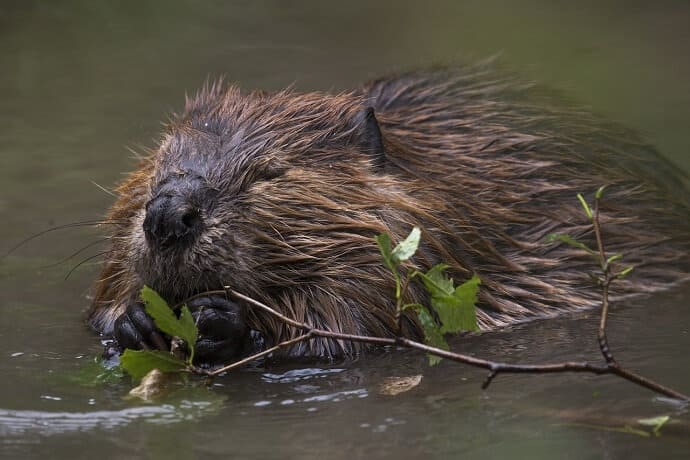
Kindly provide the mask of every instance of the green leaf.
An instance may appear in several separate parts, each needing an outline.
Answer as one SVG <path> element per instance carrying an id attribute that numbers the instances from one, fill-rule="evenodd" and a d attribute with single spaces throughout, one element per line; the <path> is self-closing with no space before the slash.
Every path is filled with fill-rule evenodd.
<path id="1" fill-rule="evenodd" d="M 91 387 L 103 384 L 115 383 L 121 381 L 123 376 L 121 368 L 117 365 L 107 366 L 99 359 L 95 359 L 90 361 L 76 372 L 68 377 L 71 382 L 84 386 Z"/>
<path id="2" fill-rule="evenodd" d="M 435 321 L 427 309 L 422 307 L 417 310 L 419 321 L 422 326 L 425 337 L 425 341 L 428 345 L 445 350 L 450 350 L 449 346 L 444 337 L 439 326 Z M 438 363 L 443 359 L 435 355 L 428 354 L 429 363 L 432 367 Z"/>
<path id="3" fill-rule="evenodd" d="M 408 236 L 394 248 L 391 254 L 392 258 L 399 263 L 407 260 L 415 254 L 418 248 L 421 236 L 421 232 L 418 227 L 414 227 Z"/>
<path id="4" fill-rule="evenodd" d="M 438 364 L 442 361 L 443 358 L 437 355 L 431 354 L 427 354 L 428 361 L 430 366 L 434 366 Z"/>
<path id="5" fill-rule="evenodd" d="M 647 418 L 636 420 L 639 424 L 652 427 L 652 431 L 655 436 L 659 436 L 661 428 L 670 420 L 670 416 L 665 415 L 651 418 Z"/>
<path id="6" fill-rule="evenodd" d="M 188 307 L 186 305 L 182 307 L 179 322 L 179 337 L 185 340 L 190 350 L 189 362 L 192 362 L 194 355 L 194 347 L 197 341 L 198 331 L 194 320 Z"/>
<path id="7" fill-rule="evenodd" d="M 453 280 L 448 277 L 443 273 L 448 267 L 446 264 L 438 264 L 431 268 L 426 274 L 417 272 L 422 278 L 424 284 L 429 293 L 433 296 L 451 295 L 454 291 Z"/>
<path id="8" fill-rule="evenodd" d="M 441 333 L 454 333 L 462 331 L 479 331 L 476 316 L 476 306 L 479 289 L 480 279 L 476 274 L 472 278 L 461 285 L 456 287 L 451 295 L 436 298 L 432 296 L 431 301 L 432 306 L 438 314 L 442 324 Z"/>
<path id="9" fill-rule="evenodd" d="M 398 263 L 393 259 L 391 245 L 391 241 L 390 236 L 386 233 L 382 233 L 375 237 L 380 251 L 386 267 L 395 272 L 397 268 Z"/>
<path id="10" fill-rule="evenodd" d="M 593 219 L 593 214 L 588 204 L 582 194 L 578 193 L 577 196 L 582 206 L 590 220 Z"/>
<path id="11" fill-rule="evenodd" d="M 479 331 L 476 316 L 476 305 L 480 279 L 475 275 L 468 281 L 457 287 L 453 287 L 453 281 L 442 272 L 449 267 L 443 264 L 435 266 L 426 273 L 418 273 L 431 296 L 431 305 L 438 314 L 442 324 L 441 333 L 452 333 L 462 331 Z"/>
<path id="12" fill-rule="evenodd" d="M 186 364 L 181 360 L 166 352 L 146 350 L 135 350 L 127 349 L 120 358 L 120 366 L 137 381 L 154 369 L 158 369 L 162 372 L 170 372 L 179 371 L 185 368 Z"/>
<path id="13" fill-rule="evenodd" d="M 157 327 L 163 332 L 169 335 L 182 337 L 179 335 L 180 329 L 179 322 L 175 314 L 164 299 L 155 291 L 145 285 L 141 291 L 141 297 L 145 304 L 146 313 L 152 317 Z"/>
<path id="14" fill-rule="evenodd" d="M 634 270 L 634 266 L 631 266 L 627 268 L 616 274 L 616 278 L 623 278 L 633 271 Z"/>
<path id="15" fill-rule="evenodd" d="M 623 255 L 624 254 L 618 253 L 617 253 L 607 258 L 606 263 L 607 265 L 610 264 L 615 261 L 622 259 Z"/>
<path id="16" fill-rule="evenodd" d="M 604 190 L 607 188 L 607 185 L 602 185 L 597 191 L 595 195 L 596 200 L 597 199 L 601 199 L 603 195 Z"/>
<path id="17" fill-rule="evenodd" d="M 178 319 L 173 311 L 165 300 L 156 292 L 145 285 L 141 292 L 141 297 L 145 304 L 146 312 L 153 318 L 156 325 L 161 331 L 171 336 L 175 336 L 184 340 L 187 344 L 190 350 L 190 359 L 192 359 L 197 338 L 197 327 L 188 309 L 185 305 L 181 310 L 180 318 Z"/>
<path id="18" fill-rule="evenodd" d="M 552 233 L 546 236 L 546 243 L 551 243 L 557 241 L 565 243 L 573 247 L 585 250 L 585 251 L 595 256 L 596 252 L 583 243 L 576 240 L 568 235 L 555 233 Z"/>

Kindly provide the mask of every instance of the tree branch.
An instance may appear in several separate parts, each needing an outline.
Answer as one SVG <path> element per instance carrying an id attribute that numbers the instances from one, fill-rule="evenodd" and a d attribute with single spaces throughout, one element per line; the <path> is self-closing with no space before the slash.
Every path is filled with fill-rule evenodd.
<path id="1" fill-rule="evenodd" d="M 537 374 L 570 372 L 589 373 L 597 375 L 612 374 L 661 394 L 675 399 L 690 400 L 688 396 L 659 384 L 622 368 L 614 362 L 599 365 L 587 362 L 564 362 L 548 364 L 514 364 L 487 360 L 445 350 L 437 348 L 403 337 L 382 337 L 355 335 L 324 330 L 313 327 L 285 316 L 272 308 L 258 301 L 231 289 L 224 291 L 210 291 L 206 294 L 226 293 L 234 297 L 245 301 L 254 306 L 296 328 L 306 332 L 294 338 L 282 342 L 268 349 L 217 369 L 211 371 L 194 367 L 193 371 L 208 376 L 215 376 L 244 365 L 254 360 L 259 359 L 279 350 L 316 337 L 321 337 L 382 345 L 395 345 L 418 350 L 456 362 L 490 370 L 489 375 L 481 387 L 486 389 L 496 376 L 501 373 Z"/>

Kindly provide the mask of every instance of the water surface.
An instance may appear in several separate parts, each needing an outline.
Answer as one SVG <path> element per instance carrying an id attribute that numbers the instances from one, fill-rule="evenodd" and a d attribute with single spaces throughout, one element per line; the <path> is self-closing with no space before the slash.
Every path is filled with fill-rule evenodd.
<path id="1" fill-rule="evenodd" d="M 639 130 L 681 169 L 690 170 L 688 126 L 690 119 L 690 8 L 684 1 L 654 5 L 648 2 L 491 2 L 203 2 L 47 2 L 11 1 L 0 4 L 0 125 L 0 253 L 23 238 L 53 226 L 101 218 L 113 198 L 98 186 L 110 187 L 135 165 L 130 151 L 153 143 L 165 114 L 180 108 L 185 92 L 193 92 L 207 77 L 223 75 L 246 88 L 278 89 L 293 83 L 297 89 L 340 90 L 392 71 L 499 54 L 506 65 L 525 76 L 548 84 L 604 116 Z M 690 423 L 687 410 L 614 378 L 565 375 L 499 377 L 488 392 L 479 389 L 485 373 L 446 362 L 432 369 L 416 352 L 389 353 L 345 364 L 246 370 L 218 380 L 214 388 L 173 395 L 159 404 L 144 404 L 122 399 L 130 387 L 126 380 L 97 386 L 75 384 L 74 377 L 101 349 L 82 321 L 91 283 L 98 270 L 97 260 L 85 263 L 64 280 L 76 262 L 97 254 L 102 246 L 94 245 L 66 264 L 50 266 L 102 236 L 98 229 L 77 228 L 48 234 L 22 247 L 0 264 L 0 458 L 228 458 L 348 458 L 384 456 L 399 458 L 687 458 L 690 447 L 688 431 L 671 427 L 658 439 L 582 426 L 597 421 L 614 427 L 636 418 L 670 414 L 681 427 Z M 669 385 L 690 393 L 690 314 L 687 307 L 688 287 L 615 307 L 609 336 L 622 362 Z M 596 358 L 596 314 L 534 323 L 454 342 L 458 349 L 489 358 L 535 362 L 564 359 Z M 424 375 L 420 387 L 395 397 L 380 395 L 379 387 L 387 376 Z"/>

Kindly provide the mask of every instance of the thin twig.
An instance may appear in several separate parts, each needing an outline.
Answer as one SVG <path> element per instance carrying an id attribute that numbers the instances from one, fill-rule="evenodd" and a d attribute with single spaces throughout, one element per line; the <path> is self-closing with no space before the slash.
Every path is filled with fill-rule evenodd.
<path id="1" fill-rule="evenodd" d="M 247 357 L 223 367 L 209 371 L 201 369 L 202 373 L 211 376 L 216 376 L 220 374 L 231 370 L 235 368 L 240 367 L 253 361 L 269 355 L 277 350 L 291 346 L 300 342 L 308 340 L 312 337 L 312 332 L 308 332 L 304 334 L 289 340 L 284 341 L 274 346 L 263 351 Z"/>
<path id="2" fill-rule="evenodd" d="M 599 329 L 598 330 L 598 342 L 600 350 L 606 362 L 610 364 L 616 364 L 615 360 L 610 350 L 606 333 L 609 308 L 609 289 L 613 278 L 611 274 L 611 267 L 607 260 L 605 248 L 601 232 L 600 217 L 600 200 L 598 192 L 595 196 L 594 212 L 592 219 L 593 227 L 596 239 L 600 266 L 604 277 L 599 279 L 602 291 L 602 304 Z"/>
<path id="3" fill-rule="evenodd" d="M 412 276 L 406 276 L 401 289 L 398 295 L 396 302 L 396 311 L 395 315 L 396 331 L 397 335 L 402 335 L 402 327 L 401 320 L 402 322 L 403 303 L 403 299 L 407 291 Z"/>
<path id="4" fill-rule="evenodd" d="M 595 206 L 592 219 L 595 236 L 600 258 L 600 264 L 603 272 L 606 272 L 607 263 L 606 252 L 604 246 L 601 232 L 600 217 L 600 204 L 599 206 L 600 198 L 597 196 L 595 196 Z"/>

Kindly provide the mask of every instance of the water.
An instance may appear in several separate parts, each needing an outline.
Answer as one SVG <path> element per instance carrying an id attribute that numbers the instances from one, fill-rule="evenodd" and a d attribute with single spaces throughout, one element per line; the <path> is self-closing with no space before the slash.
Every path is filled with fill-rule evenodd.
<path id="1" fill-rule="evenodd" d="M 100 218 L 113 198 L 94 184 L 109 187 L 136 165 L 128 149 L 152 144 L 165 113 L 179 108 L 185 91 L 192 92 L 209 76 L 224 75 L 247 88 L 277 89 L 293 83 L 299 89 L 339 90 L 391 71 L 500 53 L 502 61 L 520 73 L 566 91 L 575 100 L 610 118 L 640 130 L 682 169 L 690 170 L 690 140 L 686 133 L 690 112 L 689 6 L 683 1 L 662 6 L 640 1 L 608 6 L 593 2 L 448 2 L 411 4 L 395 2 L 203 2 L 10 2 L 0 3 L 0 177 L 1 253 L 23 238 L 52 226 Z M 161 403 L 145 404 L 123 399 L 130 387 L 126 381 L 93 386 L 78 385 L 73 379 L 101 349 L 81 320 L 97 265 L 88 261 L 64 280 L 75 263 L 100 251 L 95 245 L 66 264 L 50 266 L 100 237 L 97 230 L 78 228 L 48 234 L 29 243 L 0 263 L 0 458 L 229 458 L 369 458 L 379 456 L 402 458 L 687 458 L 690 451 L 688 410 L 614 378 L 570 375 L 500 376 L 487 392 L 479 389 L 485 373 L 447 362 L 430 369 L 417 353 L 388 353 L 345 364 L 305 368 L 286 367 L 242 371 L 218 380 L 215 387 L 170 395 Z M 617 306 L 611 319 L 610 341 L 623 362 L 665 383 L 689 393 L 690 312 L 686 309 L 690 286 L 650 298 Z M 598 356 L 594 340 L 596 315 L 535 323 L 454 343 L 458 349 L 490 358 L 535 362 Z M 633 419 L 668 414 L 675 420 L 658 439 L 599 429 L 590 425 L 622 426 Z M 380 385 L 389 376 L 424 375 L 419 387 L 395 397 L 380 394 Z"/>

